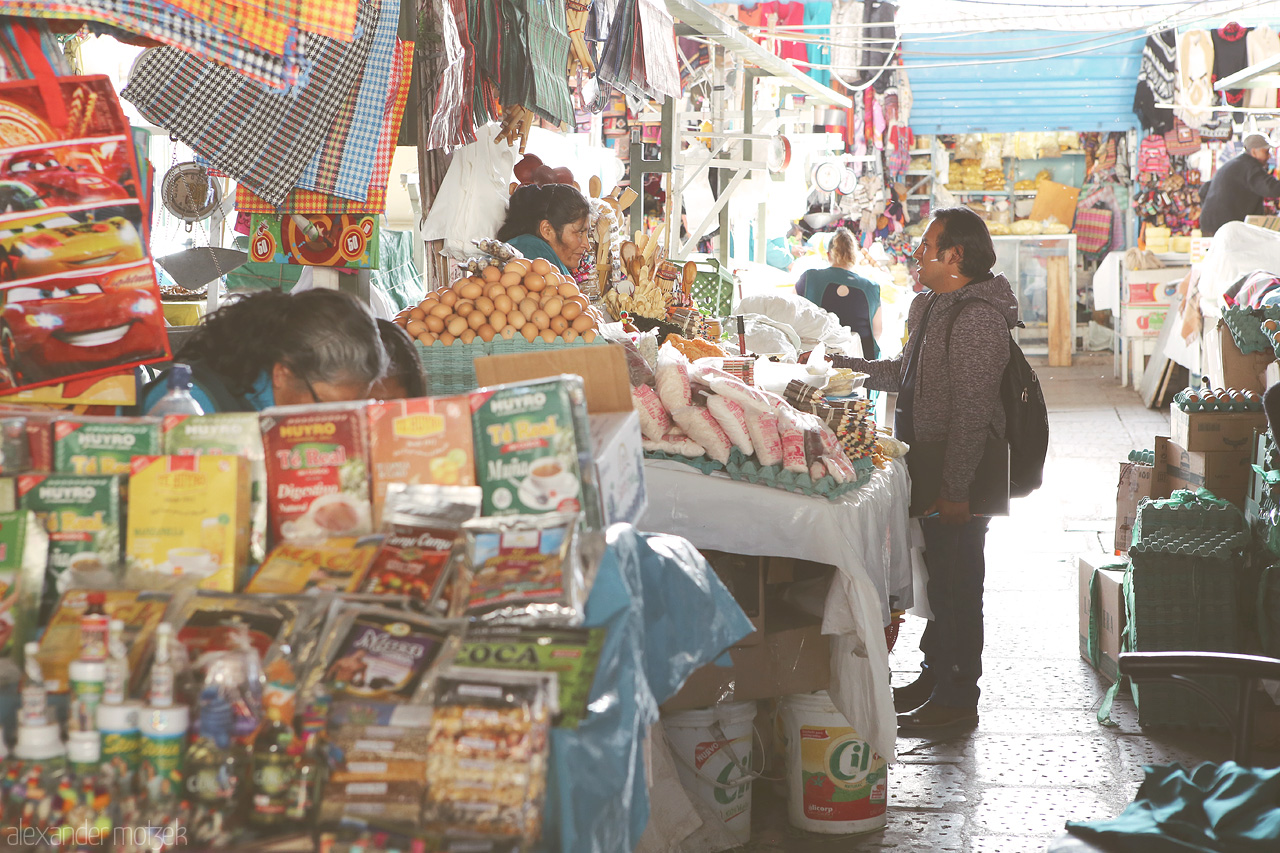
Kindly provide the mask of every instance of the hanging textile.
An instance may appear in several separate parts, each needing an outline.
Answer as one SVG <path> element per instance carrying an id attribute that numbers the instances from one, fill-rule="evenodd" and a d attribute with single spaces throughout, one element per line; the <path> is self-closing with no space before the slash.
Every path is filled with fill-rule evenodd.
<path id="1" fill-rule="evenodd" d="M 307 32 L 349 41 L 353 36 L 359 0 L 235 0 L 236 5 L 256 10 L 273 19 L 287 23 Z M 173 4 L 187 8 L 182 0 L 178 0 Z"/>
<path id="2" fill-rule="evenodd" d="M 678 98 L 681 92 L 678 65 L 675 49 L 674 20 L 663 5 L 659 5 L 655 0 L 639 0 L 638 8 L 645 47 L 643 72 L 647 90 L 660 96 L 654 99 L 660 101 L 665 97 Z"/>
<path id="3" fill-rule="evenodd" d="M 886 0 L 864 0 L 863 23 L 871 25 L 865 28 L 865 46 L 862 65 L 868 68 L 860 74 L 862 84 L 874 80 L 873 87 L 877 93 L 883 93 L 892 81 L 892 58 L 897 49 L 895 45 L 896 27 L 895 21 L 897 9 L 895 4 Z"/>
<path id="4" fill-rule="evenodd" d="M 1143 139 L 1139 151 L 1139 173 L 1151 173 L 1162 176 L 1169 174 L 1171 164 L 1164 137 L 1156 134 L 1152 134 Z"/>
<path id="5" fill-rule="evenodd" d="M 286 94 L 274 92 L 236 72 L 169 47 L 148 50 L 139 57 L 122 96 L 134 104 L 145 118 L 166 130 L 216 167 L 274 204 L 282 202 L 311 159 L 365 65 L 373 39 L 376 7 L 362 2 L 358 17 L 362 37 L 350 43 L 319 37 L 305 84 Z"/>
<path id="6" fill-rule="evenodd" d="M 1210 34 L 1203 30 L 1191 30 L 1182 34 L 1178 41 L 1178 94 L 1177 103 L 1181 106 L 1174 112 L 1191 127 L 1200 127 L 1212 118 L 1212 106 L 1218 102 L 1212 87 L 1212 77 L 1214 66 L 1214 43 Z"/>
<path id="7" fill-rule="evenodd" d="M 1280 36 L 1266 24 L 1251 29 L 1246 38 L 1247 54 L 1247 65 L 1253 65 L 1280 56 Z M 1269 108 L 1277 106 L 1277 88 L 1254 88 L 1245 90 L 1244 106 L 1250 108 Z"/>
<path id="8" fill-rule="evenodd" d="M 431 150 L 452 147 L 474 141 L 474 124 L 469 101 L 471 90 L 469 85 L 471 63 L 464 46 L 465 22 L 458 20 L 454 4 L 447 0 L 426 0 L 420 7 L 422 60 L 416 70 L 424 99 L 422 127 L 427 133 L 420 135 L 420 148 Z"/>
<path id="9" fill-rule="evenodd" d="M 773 41 L 774 53 L 785 60 L 794 60 L 807 61 L 808 57 L 806 44 L 784 37 L 788 34 L 798 33 L 797 28 L 804 24 L 805 14 L 804 4 L 797 2 L 771 2 L 762 3 L 763 14 L 767 25 L 788 28 L 779 32 Z M 804 66 L 797 66 L 803 70 Z"/>
<path id="10" fill-rule="evenodd" d="M 527 0 L 529 51 L 533 82 L 533 99 L 520 103 L 550 122 L 560 125 L 573 123 L 573 110 L 570 101 L 566 74 L 570 43 L 567 27 L 564 4 L 555 0 Z"/>
<path id="11" fill-rule="evenodd" d="M 1212 33 L 1214 48 L 1213 79 L 1216 82 L 1242 70 L 1247 66 L 1247 30 L 1236 23 L 1232 22 Z M 1239 107 L 1243 105 L 1245 89 L 1229 89 L 1221 92 L 1222 102 L 1229 106 Z"/>
<path id="12" fill-rule="evenodd" d="M 833 41 L 831 56 L 832 76 L 841 80 L 843 85 L 850 85 L 858 80 L 860 72 L 857 68 L 861 65 L 863 8 L 860 0 L 833 0 L 831 18 Z"/>
<path id="13" fill-rule="evenodd" d="M 1132 111 L 1138 116 L 1142 126 L 1161 134 L 1173 128 L 1173 111 L 1156 107 L 1157 103 L 1174 104 L 1177 75 L 1176 63 L 1177 53 L 1176 32 L 1171 28 L 1146 37 Z"/>
<path id="14" fill-rule="evenodd" d="M 831 73 L 829 67 L 832 63 L 832 50 L 830 42 L 834 34 L 830 27 L 832 15 L 832 4 L 828 2 L 811 2 L 804 5 L 803 23 L 805 27 L 805 32 L 822 40 L 817 42 L 810 42 L 807 47 L 807 59 L 811 66 L 806 70 L 809 76 L 822 85 L 829 86 L 831 82 Z"/>

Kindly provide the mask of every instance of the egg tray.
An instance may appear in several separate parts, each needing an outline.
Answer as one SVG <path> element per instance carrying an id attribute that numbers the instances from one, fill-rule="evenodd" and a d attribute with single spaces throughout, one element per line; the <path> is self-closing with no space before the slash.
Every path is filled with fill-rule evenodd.
<path id="1" fill-rule="evenodd" d="M 1181 411 L 1189 413 L 1196 412 L 1210 413 L 1214 412 L 1231 413 L 1259 412 L 1264 409 L 1261 395 L 1236 389 L 1214 389 L 1215 396 L 1225 392 L 1236 392 L 1240 397 L 1223 402 L 1220 398 L 1208 403 L 1198 399 L 1193 403 L 1189 398 L 1194 392 L 1198 398 L 1200 393 L 1196 390 L 1187 388 L 1176 393 L 1173 398 L 1173 402 Z"/>
<path id="2" fill-rule="evenodd" d="M 807 474 L 785 471 L 780 465 L 762 466 L 752 457 L 747 457 L 734 448 L 727 465 L 705 456 L 687 457 L 656 451 L 644 451 L 645 458 L 678 462 L 694 468 L 708 475 L 718 472 L 726 474 L 730 479 L 775 488 L 794 493 L 834 500 L 865 485 L 870 479 L 875 467 L 870 458 L 851 460 L 858 477 L 854 480 L 839 484 L 829 474 L 815 481 Z"/>
<path id="3" fill-rule="evenodd" d="M 1241 353 L 1246 354 L 1265 351 L 1273 348 L 1273 343 L 1270 337 L 1261 327 L 1262 322 L 1268 319 L 1280 321 L 1280 306 L 1254 309 L 1236 305 L 1227 307 L 1222 311 L 1222 319 Z"/>
<path id="4" fill-rule="evenodd" d="M 498 338 L 488 342 L 476 340 L 467 345 L 457 340 L 447 346 L 438 341 L 430 345 L 414 341 L 427 376 L 428 395 L 439 396 L 464 393 L 475 390 L 478 386 L 473 360 L 484 356 L 550 351 L 602 345 L 607 343 L 601 335 L 589 344 L 580 338 L 568 344 L 558 337 L 554 342 L 548 343 L 543 341 L 529 342 L 522 337 L 515 339 Z"/>
<path id="5" fill-rule="evenodd" d="M 1165 550 L 1172 554 L 1185 543 L 1194 546 L 1214 542 L 1229 543 L 1234 547 L 1243 548 L 1249 539 L 1243 516 L 1238 509 L 1230 505 L 1223 506 L 1202 502 L 1178 503 L 1173 501 L 1144 499 L 1139 502 L 1133 530 L 1133 541 L 1150 550 Z M 1166 543 L 1157 549 L 1156 542 Z"/>
<path id="6" fill-rule="evenodd" d="M 1143 449 L 1141 450 L 1131 450 L 1128 455 L 1128 461 L 1131 463 L 1149 466 L 1155 465 L 1155 455 L 1154 450 Z"/>

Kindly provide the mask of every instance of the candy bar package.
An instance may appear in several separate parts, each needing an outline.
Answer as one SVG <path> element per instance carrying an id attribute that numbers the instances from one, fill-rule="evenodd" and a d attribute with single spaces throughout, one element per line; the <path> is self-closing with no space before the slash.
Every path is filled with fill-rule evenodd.
<path id="1" fill-rule="evenodd" d="M 481 389 L 470 395 L 478 481 L 484 492 L 482 516 L 584 511 L 589 528 L 598 529 L 601 523 L 583 381 L 579 376 L 563 375 L 554 377 Z"/>
<path id="2" fill-rule="evenodd" d="M 88 590 L 72 589 L 61 597 L 40 640 L 39 659 L 44 676 L 51 692 L 64 692 L 69 688 L 68 667 L 81 653 L 81 619 L 88 606 Z M 152 635 L 164 616 L 172 600 L 168 593 L 125 590 L 106 590 L 104 609 L 109 618 L 122 620 L 124 624 L 124 637 L 131 673 L 137 674 L 145 670 L 143 663 L 150 651 Z"/>
<path id="3" fill-rule="evenodd" d="M 160 427 L 161 419 L 144 417 L 128 418 L 73 416 L 63 416 L 53 423 L 54 470 L 60 473 L 83 475 L 129 475 L 132 456 L 158 455 L 162 452 Z"/>
<path id="4" fill-rule="evenodd" d="M 320 821 L 330 823 L 352 817 L 374 818 L 400 824 L 413 824 L 418 821 L 424 785 L 420 782 L 370 780 L 362 781 L 332 782 L 326 786 L 320 808 Z"/>
<path id="5" fill-rule="evenodd" d="M 33 512 L 23 511 L 0 513 L 0 656 L 10 654 L 21 663 L 21 656 L 26 642 L 34 639 L 44 586 L 48 555 L 48 534 Z"/>
<path id="6" fill-rule="evenodd" d="M 273 548 L 245 588 L 248 593 L 297 594 L 313 589 L 337 592 L 353 592 L 362 585 L 380 547 L 381 537 L 371 536 L 358 539 L 352 537 L 328 539 L 315 543 L 284 543 Z"/>
<path id="7" fill-rule="evenodd" d="M 520 839 L 532 845 L 539 837 L 546 784 L 550 721 L 556 710 L 555 674 L 453 668 L 440 674 L 433 691 L 433 714 L 429 730 L 427 754 L 427 789 L 423 804 L 423 827 L 429 832 L 450 836 L 476 836 Z"/>
<path id="8" fill-rule="evenodd" d="M 588 590 L 587 581 L 578 547 L 581 516 L 577 513 L 553 513 L 537 516 L 518 516 L 473 519 L 463 525 L 466 542 L 466 557 L 461 588 L 465 590 L 462 609 L 466 616 L 486 621 L 573 626 L 581 623 Z"/>
<path id="9" fill-rule="evenodd" d="M 122 525 L 121 478 L 117 476 L 87 476 L 52 474 L 28 474 L 17 477 L 18 500 L 21 508 L 34 511 L 49 533 L 49 562 L 42 610 L 46 611 L 61 594 L 74 587 L 110 587 L 116 583 L 121 565 Z"/>
<path id="10" fill-rule="evenodd" d="M 364 410 L 365 402 L 268 408 L 259 417 L 265 447 L 268 490 L 268 513 L 272 544 L 288 541 L 314 542 L 333 537 L 362 536 L 372 532 L 367 427 Z"/>
<path id="11" fill-rule="evenodd" d="M 302 617 L 314 604 L 302 596 L 259 596 L 202 591 L 176 604 L 177 616 L 171 620 L 177 625 L 177 638 L 186 648 L 193 659 L 212 653 L 237 648 L 236 633 L 246 632 L 248 642 L 264 663 L 268 664 L 282 653 L 282 648 Z"/>
<path id="12" fill-rule="evenodd" d="M 0 419 L 0 475 L 13 475 L 31 470 L 31 461 L 30 446 L 27 430 L 27 418 L 18 416 L 6 416 Z"/>
<path id="13" fill-rule="evenodd" d="M 267 532 L 266 483 L 265 455 L 258 414 L 251 413 L 220 413 L 201 416 L 179 415 L 165 415 L 162 425 L 163 452 L 170 455 L 229 455 L 242 456 L 248 460 L 251 487 L 250 508 L 252 522 L 249 544 L 249 563 L 259 565 L 265 557 Z"/>
<path id="14" fill-rule="evenodd" d="M 574 728 L 585 718 L 605 633 L 604 628 L 537 628 L 513 626 L 489 626 L 468 631 L 456 661 L 458 666 L 477 668 L 545 672 L 555 672 L 558 678 L 558 702 L 561 715 L 557 723 L 561 728 Z"/>
<path id="15" fill-rule="evenodd" d="M 407 596 L 410 603 L 422 610 L 435 609 L 448 612 L 450 596 L 444 592 L 448 566 L 464 522 L 477 516 L 482 493 L 479 487 L 389 484 L 384 524 L 386 533 L 362 591 L 369 594 Z M 438 601 L 442 606 L 433 608 Z"/>
<path id="16" fill-rule="evenodd" d="M 373 500 L 373 519 L 375 527 L 382 527 L 387 487 L 393 483 L 453 486 L 475 486 L 475 468 L 469 399 L 465 396 L 409 399 L 369 403 L 368 414 Z"/>

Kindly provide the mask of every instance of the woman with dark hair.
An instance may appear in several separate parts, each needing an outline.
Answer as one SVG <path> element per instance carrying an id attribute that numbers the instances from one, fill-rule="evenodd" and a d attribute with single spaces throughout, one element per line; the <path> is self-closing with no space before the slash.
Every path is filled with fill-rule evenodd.
<path id="1" fill-rule="evenodd" d="M 406 332 L 393 322 L 379 318 L 377 322 L 381 340 L 390 362 L 385 375 L 374 383 L 370 396 L 382 400 L 422 397 L 427 395 L 426 378 L 420 357 L 412 341 Z"/>
<path id="2" fill-rule="evenodd" d="M 174 358 L 192 367 L 193 395 L 206 412 L 259 411 L 271 406 L 366 399 L 374 383 L 386 372 L 388 359 L 373 315 L 358 299 L 345 292 L 319 289 L 291 295 L 276 291 L 265 291 L 246 296 L 208 315 Z M 145 413 L 166 392 L 167 370 L 145 388 L 140 408 Z"/>
<path id="3" fill-rule="evenodd" d="M 855 242 L 851 232 L 844 228 L 838 228 L 833 236 L 828 247 L 828 256 L 832 266 L 823 270 L 812 270 L 802 273 L 795 286 L 796 292 L 810 301 L 837 316 L 841 322 L 861 338 L 864 356 L 870 358 L 878 357 L 879 349 L 875 339 L 882 333 L 881 300 L 879 285 L 852 272 L 854 265 Z"/>
<path id="4" fill-rule="evenodd" d="M 577 268 L 588 248 L 590 206 L 585 196 L 571 185 L 549 184 L 543 186 L 529 185 L 518 188 L 511 196 L 506 220 L 497 235 L 498 239 L 511 245 L 528 258 L 542 258 L 550 262 L 563 274 L 567 275 Z"/>

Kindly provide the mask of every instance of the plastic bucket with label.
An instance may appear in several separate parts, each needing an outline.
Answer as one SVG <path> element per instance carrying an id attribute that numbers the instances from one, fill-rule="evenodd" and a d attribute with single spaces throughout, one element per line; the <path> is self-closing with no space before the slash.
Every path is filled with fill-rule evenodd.
<path id="1" fill-rule="evenodd" d="M 685 789 L 710 807 L 722 820 L 726 829 L 743 844 L 750 839 L 752 782 L 756 776 L 751 770 L 756 702 L 748 701 L 715 706 L 711 708 L 662 714 L 662 721 L 667 741 L 676 760 L 677 772 Z"/>
<path id="2" fill-rule="evenodd" d="M 849 834 L 875 831 L 886 826 L 888 776 L 886 763 L 855 730 L 831 702 L 825 690 L 816 693 L 787 695 L 779 700 L 780 729 L 785 739 L 789 821 L 794 827 L 813 832 L 831 834 Z"/>

